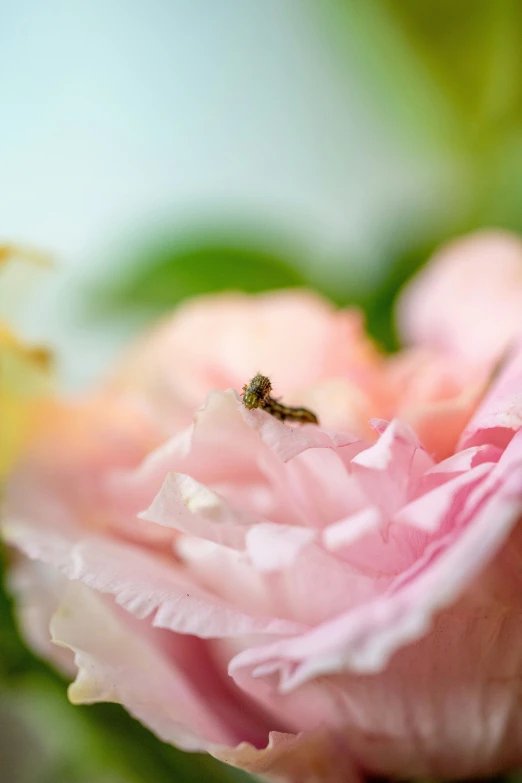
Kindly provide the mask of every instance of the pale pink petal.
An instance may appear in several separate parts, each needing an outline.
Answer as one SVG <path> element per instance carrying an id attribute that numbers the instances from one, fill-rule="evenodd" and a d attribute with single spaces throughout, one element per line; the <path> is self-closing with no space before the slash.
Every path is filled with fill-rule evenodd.
<path id="1" fill-rule="evenodd" d="M 159 405 L 162 411 L 170 406 L 175 412 L 181 408 L 190 411 L 202 403 L 210 389 L 232 387 L 239 391 L 246 382 L 258 372 L 266 373 L 272 378 L 276 395 L 286 396 L 297 389 L 306 388 L 326 377 L 351 377 L 360 383 L 373 381 L 379 359 L 377 351 L 364 332 L 364 323 L 359 310 L 339 311 L 328 302 L 311 292 L 304 291 L 279 291 L 250 296 L 238 293 L 227 293 L 198 298 L 184 303 L 134 349 L 117 373 L 115 384 L 117 388 L 136 389 Z"/>
<path id="2" fill-rule="evenodd" d="M 333 735 L 344 737 L 347 751 L 367 774 L 389 776 L 391 770 L 400 779 L 431 777 L 446 779 L 494 773 L 521 764 L 522 707 L 518 687 L 522 673 L 520 603 L 520 592 L 517 603 L 502 612 L 498 604 L 490 603 L 479 605 L 467 598 L 435 618 L 432 631 L 424 638 L 397 651 L 379 676 L 338 672 L 309 680 L 290 692 L 282 693 L 276 689 L 271 666 L 259 666 L 254 680 L 247 669 L 234 675 L 242 688 L 263 704 L 273 706 L 274 718 L 283 717 L 293 733 L 326 725 Z"/>
<path id="3" fill-rule="evenodd" d="M 417 405 L 400 406 L 397 414 L 415 430 L 429 454 L 438 461 L 443 460 L 452 454 L 456 448 L 462 431 L 467 425 L 478 403 L 483 387 L 482 383 L 473 385 L 454 398 L 449 400 L 428 401 Z"/>
<path id="4" fill-rule="evenodd" d="M 363 530 L 348 543 L 334 551 L 336 555 L 350 570 L 359 575 L 359 579 L 370 579 L 374 585 L 373 596 L 385 592 L 399 575 L 410 569 L 425 550 L 430 538 L 425 532 L 411 526 L 395 524 L 392 520 L 382 521 L 380 525 Z"/>
<path id="5" fill-rule="evenodd" d="M 286 462 L 277 466 L 279 475 L 292 499 L 294 510 L 299 512 L 300 521 L 302 525 L 320 528 L 339 520 L 361 509 L 367 502 L 365 495 L 356 479 L 352 474 L 353 470 L 351 465 L 344 462 L 337 450 L 327 449 L 309 448 Z"/>
<path id="6" fill-rule="evenodd" d="M 149 505 L 159 490 L 168 472 L 183 472 L 206 484 L 225 482 L 233 475 L 237 481 L 259 481 L 258 457 L 266 448 L 254 430 L 245 423 L 240 411 L 243 407 L 238 394 L 231 390 L 224 392 L 215 391 L 209 394 L 203 407 L 196 412 L 193 425 L 152 452 L 148 456 L 137 469 L 128 472 L 116 471 L 108 476 L 107 481 L 116 505 L 123 505 L 130 512 L 138 513 Z"/>
<path id="7" fill-rule="evenodd" d="M 380 376 L 368 379 L 336 377 L 326 376 L 326 378 L 305 389 L 300 388 L 297 392 L 285 396 L 284 401 L 290 405 L 303 406 L 315 412 L 323 429 L 350 433 L 357 437 L 367 439 L 372 437 L 371 429 L 368 425 L 369 419 L 375 415 L 375 411 L 382 409 L 386 392 L 380 381 Z"/>
<path id="8" fill-rule="evenodd" d="M 140 444 L 133 428 L 139 430 L 140 422 L 133 422 L 132 429 L 133 436 L 119 432 L 130 413 L 124 405 L 123 410 L 114 412 L 114 420 L 111 425 L 104 420 L 113 413 L 112 407 L 100 414 L 102 421 L 96 421 L 96 410 L 101 404 L 98 399 L 95 405 L 67 407 L 55 421 L 52 416 L 45 426 L 57 428 L 41 442 L 39 436 L 25 458 L 10 475 L 5 491 L 4 514 L 7 518 L 14 514 L 16 518 L 36 520 L 40 526 L 48 525 L 54 530 L 61 529 L 67 535 L 69 531 L 83 528 L 125 539 L 147 547 L 161 549 L 170 544 L 171 534 L 151 525 L 147 526 L 115 508 L 105 486 L 105 478 L 110 469 L 132 469 L 139 460 L 138 454 L 150 443 L 150 439 Z M 79 442 L 75 448 L 75 437 Z"/>
<path id="9" fill-rule="evenodd" d="M 331 617 L 374 595 L 377 589 L 373 580 L 351 568 L 313 542 L 306 544 L 300 549 L 293 548 L 294 559 L 285 569 L 266 571 L 254 567 L 247 554 L 203 540 L 189 537 L 182 537 L 177 544 L 178 553 L 194 577 L 211 592 L 234 604 L 239 609 L 245 609 L 263 615 L 271 614 L 291 622 L 302 629 Z M 328 584 L 328 590 L 317 590 L 318 584 Z M 273 561 L 279 556 L 276 552 L 272 554 Z"/>
<path id="10" fill-rule="evenodd" d="M 81 704 L 108 701 L 120 703 L 163 740 L 177 745 L 186 750 L 207 750 L 215 743 L 235 744 L 240 738 L 248 737 L 257 742 L 262 742 L 267 731 L 262 716 L 243 701 L 230 684 L 222 684 L 220 675 L 200 640 L 184 637 L 166 636 L 123 612 L 81 583 L 71 581 L 51 622 L 52 640 L 63 649 L 72 650 L 78 672 L 75 680 L 69 688 L 69 697 L 72 703 Z M 211 678 L 208 682 L 205 672 L 210 670 Z"/>
<path id="11" fill-rule="evenodd" d="M 247 526 L 255 524 L 255 518 L 234 509 L 218 494 L 189 476 L 181 473 L 168 473 L 160 489 L 149 508 L 137 515 L 142 519 L 228 546 L 239 549 L 244 549 Z"/>
<path id="12" fill-rule="evenodd" d="M 405 341 L 425 345 L 454 354 L 459 354 L 474 363 L 494 362 L 522 329 L 522 242 L 516 235 L 501 231 L 481 231 L 457 240 L 442 248 L 405 288 L 399 298 L 397 311 L 399 330 Z"/>
<path id="13" fill-rule="evenodd" d="M 459 451 L 442 461 L 437 463 L 420 478 L 413 494 L 413 498 L 419 497 L 444 483 L 452 478 L 462 474 L 468 470 L 486 462 L 497 463 L 503 451 L 497 447 L 487 444 L 483 445 L 469 448 Z"/>
<path id="14" fill-rule="evenodd" d="M 357 446 L 348 446 L 335 449 L 324 449 L 310 448 L 283 463 L 277 456 L 270 452 L 259 459 L 259 468 L 268 481 L 274 502 L 267 516 L 272 520 L 284 524 L 293 524 L 318 528 L 337 520 L 363 507 L 366 502 L 365 496 L 354 477 L 350 473 L 351 468 L 350 461 L 363 447 L 359 441 Z"/>
<path id="15" fill-rule="evenodd" d="M 275 459 L 287 461 L 307 450 L 318 448 L 337 450 L 342 460 L 345 451 L 347 460 L 364 447 L 364 443 L 350 435 L 324 432 L 314 425 L 299 427 L 285 425 L 263 411 L 245 409 L 236 392 L 214 392 L 208 396 L 205 407 L 198 411 L 193 427 L 158 448 L 135 471 L 114 473 L 107 480 L 116 507 L 128 514 L 136 514 L 151 504 L 161 487 L 166 475 L 171 472 L 185 473 L 205 485 L 228 486 L 230 477 L 234 475 L 235 485 L 253 484 L 260 490 L 267 485 L 267 469 L 270 473 L 269 482 L 281 469 L 269 468 Z M 280 484 L 279 501 L 289 493 Z M 339 461 L 339 457 L 332 454 L 331 459 Z M 234 491 L 229 487 L 229 495 L 233 497 Z M 287 509 L 294 517 L 296 510 Z M 277 514 L 277 506 L 270 509 Z M 219 459 L 215 459 L 215 453 L 219 453 Z"/>
<path id="16" fill-rule="evenodd" d="M 362 779 L 349 755 L 349 751 L 340 737 L 324 729 L 318 729 L 312 732 L 305 732 L 298 735 L 275 732 L 270 732 L 269 742 L 266 748 L 258 749 L 244 742 L 236 748 L 220 748 L 212 750 L 212 755 L 221 760 L 269 780 L 280 781 L 280 783 L 360 783 Z"/>
<path id="17" fill-rule="evenodd" d="M 518 431 L 522 426 L 522 343 L 518 343 L 509 353 L 497 379 L 494 379 L 492 385 L 485 398 L 463 433 L 460 441 L 459 448 L 463 448 L 485 444 L 490 444 L 504 449 L 509 442 L 514 432 Z"/>
<path id="18" fill-rule="evenodd" d="M 263 571 L 279 570 L 290 565 L 304 545 L 316 536 L 313 530 L 296 526 L 282 525 L 264 521 L 233 509 L 218 494 L 186 475 L 170 473 L 166 478 L 160 491 L 149 508 L 138 516 L 145 519 L 223 546 L 246 551 L 254 568 Z M 178 542 L 178 552 L 187 552 L 186 545 L 184 551 Z"/>
<path id="19" fill-rule="evenodd" d="M 360 443 L 360 439 L 349 433 L 331 433 L 313 424 L 307 424 L 299 426 L 293 426 L 279 421 L 265 411 L 259 409 L 250 411 L 241 405 L 241 413 L 248 426 L 259 433 L 261 439 L 284 463 L 307 449 L 314 448 L 333 448 L 339 446 L 346 446 Z"/>
<path id="20" fill-rule="evenodd" d="M 279 618 L 292 619 L 285 608 L 273 598 L 266 580 L 266 575 L 254 568 L 246 553 L 203 539 L 182 535 L 176 543 L 176 553 L 189 571 L 193 579 L 202 587 L 237 609 L 255 615 L 268 616 L 277 614 Z"/>
<path id="21" fill-rule="evenodd" d="M 288 568 L 295 562 L 297 556 L 304 546 L 312 541 L 315 536 L 315 530 L 293 526 L 287 526 L 268 523 L 259 523 L 248 530 L 246 537 L 246 549 L 250 560 L 256 569 L 266 572 L 276 571 Z"/>
<path id="22" fill-rule="evenodd" d="M 152 616 L 153 625 L 186 634 L 195 634 L 202 638 L 253 633 L 292 633 L 299 629 L 298 625 L 272 617 L 251 615 L 239 610 L 196 585 L 193 578 L 177 566 L 174 561 L 169 563 L 149 552 L 127 544 L 94 537 L 79 539 L 20 523 L 12 524 L 8 520 L 3 533 L 7 541 L 25 552 L 27 556 L 53 565 L 72 580 L 80 580 L 99 592 L 113 595 L 118 603 L 130 612 L 140 618 Z"/>
<path id="23" fill-rule="evenodd" d="M 450 515 L 455 515 L 455 504 L 461 506 L 474 488 L 490 473 L 494 463 L 484 462 L 465 472 L 426 492 L 401 508 L 393 517 L 394 523 L 412 525 L 431 534 L 440 530 L 446 525 L 451 523 Z"/>
<path id="24" fill-rule="evenodd" d="M 280 688 L 284 691 L 291 690 L 312 677 L 329 672 L 344 670 L 365 673 L 381 671 L 395 651 L 429 632 L 435 613 L 455 601 L 490 563 L 502 548 L 522 513 L 522 432 L 512 440 L 503 460 L 490 472 L 488 480 L 494 489 L 483 501 L 470 523 L 462 529 L 453 532 L 434 544 L 421 565 L 415 564 L 410 575 L 404 574 L 390 593 L 358 607 L 302 635 L 241 653 L 230 663 L 232 672 L 245 666 L 254 668 L 272 661 L 280 674 Z"/>
<path id="25" fill-rule="evenodd" d="M 362 536 L 372 531 L 380 528 L 382 523 L 382 517 L 379 511 L 373 507 L 368 507 L 356 513 L 345 519 L 330 525 L 323 530 L 323 541 L 326 548 L 332 551 L 336 551 L 342 549 L 351 545 Z"/>
<path id="26" fill-rule="evenodd" d="M 489 365 L 472 367 L 460 358 L 448 356 L 433 349 L 416 347 L 403 350 L 388 358 L 385 382 L 394 401 L 393 407 L 394 415 L 410 425 L 415 431 L 426 450 L 439 461 L 451 455 L 454 451 L 461 432 L 470 419 L 483 392 L 490 373 Z"/>
<path id="27" fill-rule="evenodd" d="M 442 613 L 435 618 L 432 632 L 418 642 L 400 648 L 378 676 L 337 672 L 308 681 L 295 690 L 282 694 L 274 689 L 269 666 L 257 668 L 258 679 L 253 679 L 246 670 L 235 675 L 242 688 L 262 702 L 273 706 L 275 717 L 284 717 L 292 731 L 307 730 L 316 725 L 326 725 L 333 735 L 344 737 L 347 751 L 366 773 L 388 776 L 391 769 L 401 779 L 429 777 L 444 779 L 494 773 L 521 763 L 522 715 L 518 684 L 522 675 L 522 631 L 518 618 L 519 609 L 498 613 L 498 606 L 477 606 L 462 600 L 455 608 Z M 315 709 L 315 721 L 310 719 Z"/>
<path id="28" fill-rule="evenodd" d="M 336 675 L 328 680 L 339 704 L 344 705 L 344 716 L 336 714 L 336 721 L 343 723 L 352 752 L 362 766 L 373 774 L 387 776 L 392 769 L 398 778 L 466 779 L 494 774 L 518 766 L 522 761 L 522 708 L 519 696 L 519 685 L 522 674 L 522 630 L 518 619 L 519 608 L 500 612 L 498 606 L 478 608 L 463 601 L 435 618 L 431 633 L 416 643 L 400 648 L 380 675 Z"/>
<path id="29" fill-rule="evenodd" d="M 380 580 L 373 578 L 373 574 L 351 566 L 335 555 L 327 551 L 317 543 L 312 542 L 303 548 L 292 564 L 284 570 L 266 574 L 266 583 L 272 597 L 274 607 L 278 607 L 281 615 L 306 625 L 316 625 L 374 597 L 381 588 Z"/>
<path id="30" fill-rule="evenodd" d="M 209 745 L 200 737 L 210 733 L 210 739 L 215 741 L 222 731 L 213 726 L 204 703 L 196 702 L 184 680 L 150 643 L 145 634 L 132 633 L 100 597 L 84 585 L 72 582 L 52 620 L 51 629 L 54 643 L 73 652 L 78 671 L 76 679 L 69 687 L 69 698 L 73 704 L 90 704 L 98 702 L 114 702 L 122 704 L 132 714 L 155 732 L 163 741 L 172 742 L 187 750 L 205 750 Z M 192 732 L 186 727 L 195 724 Z"/>
<path id="31" fill-rule="evenodd" d="M 432 458 L 425 452 L 417 438 L 409 426 L 396 419 L 387 426 L 382 422 L 375 424 L 383 429 L 378 441 L 371 447 L 358 453 L 351 461 L 353 472 L 366 494 L 368 501 L 378 506 L 385 515 L 393 514 L 408 498 L 418 479 L 434 464 Z"/>

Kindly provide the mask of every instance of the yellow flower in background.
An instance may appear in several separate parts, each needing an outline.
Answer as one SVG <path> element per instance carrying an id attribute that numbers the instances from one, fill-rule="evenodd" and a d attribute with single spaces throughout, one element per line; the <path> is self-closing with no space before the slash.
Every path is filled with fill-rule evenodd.
<path id="1" fill-rule="evenodd" d="M 4 477 L 15 460 L 42 413 L 42 404 L 50 396 L 52 376 L 52 358 L 50 352 L 45 348 L 27 345 L 15 336 L 10 328 L 0 320 L 0 480 Z M 42 266 L 49 266 L 49 258 L 45 254 L 13 245 L 0 245 L 0 276 L 9 260 L 18 259 Z"/>
<path id="2" fill-rule="evenodd" d="M 48 253 L 32 248 L 10 243 L 0 244 L 0 268 L 6 265 L 9 260 L 17 259 L 42 267 L 51 267 L 51 259 Z"/>

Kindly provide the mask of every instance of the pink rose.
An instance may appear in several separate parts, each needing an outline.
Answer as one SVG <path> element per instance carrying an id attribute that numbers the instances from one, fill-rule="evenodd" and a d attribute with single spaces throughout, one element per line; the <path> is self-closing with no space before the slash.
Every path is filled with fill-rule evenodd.
<path id="1" fill-rule="evenodd" d="M 338 311 L 311 293 L 291 292 L 259 296 L 223 295 L 188 302 L 141 343 L 93 399 L 60 405 L 5 488 L 4 537 L 20 553 L 11 569 L 22 625 L 34 647 L 77 676 L 68 693 L 73 703 L 119 702 L 164 740 L 187 750 L 203 750 L 251 771 L 289 781 L 355 781 L 365 774 L 459 778 L 498 772 L 522 763 L 522 626 L 520 622 L 522 558 L 522 349 L 517 342 L 520 323 L 504 307 L 502 280 L 483 285 L 504 270 L 503 251 L 516 240 L 486 235 L 466 240 L 419 275 L 404 294 L 399 318 L 414 347 L 385 358 L 364 334 L 359 313 Z M 258 370 L 270 374 L 276 397 L 314 409 L 322 426 L 284 424 L 262 410 L 246 410 L 238 391 Z M 470 303 L 456 271 L 476 257 L 481 263 L 467 278 L 481 299 Z M 522 259 L 520 277 L 505 283 L 513 303 L 522 297 Z M 491 375 L 506 345 L 512 348 L 497 378 Z M 480 314 L 493 318 L 495 345 Z M 489 341 L 483 357 L 477 349 L 477 333 Z"/>
<path id="2" fill-rule="evenodd" d="M 440 250 L 411 284 L 403 292 L 398 301 L 397 313 L 400 332 L 406 341 L 418 342 L 480 363 L 495 358 L 521 328 L 522 294 L 522 242 L 518 237 L 507 232 L 498 231 L 480 231 L 452 242 Z"/>

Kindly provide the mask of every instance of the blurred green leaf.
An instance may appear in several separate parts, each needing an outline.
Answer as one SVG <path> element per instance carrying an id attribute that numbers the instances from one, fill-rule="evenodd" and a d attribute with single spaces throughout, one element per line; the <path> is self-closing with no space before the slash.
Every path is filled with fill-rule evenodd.
<path id="1" fill-rule="evenodd" d="M 422 239 L 416 243 L 412 243 L 400 253 L 386 269 L 385 273 L 372 290 L 360 299 L 358 303 L 365 313 L 368 332 L 374 337 L 384 350 L 392 352 L 399 349 L 400 345 L 395 325 L 394 312 L 394 304 L 397 294 L 410 278 L 415 274 L 442 242 L 438 239 Z"/>
<path id="2" fill-rule="evenodd" d="M 450 226 L 442 227 L 436 232 L 411 239 L 390 253 L 389 263 L 383 268 L 383 273 L 371 290 L 365 292 L 356 303 L 364 310 L 368 332 L 388 351 L 397 351 L 401 346 L 395 326 L 395 301 L 399 293 L 408 282 L 441 247 L 475 229 L 475 225 L 469 221 Z"/>
<path id="3" fill-rule="evenodd" d="M 0 539 L 0 685 L 12 680 L 16 675 L 25 673 L 30 670 L 36 670 L 41 671 L 45 670 L 45 666 L 28 651 L 21 639 L 14 620 L 12 600 L 6 589 L 5 584 L 6 550 Z"/>
<path id="4" fill-rule="evenodd" d="M 513 123 L 521 124 L 522 116 L 522 83 L 520 76 L 522 65 L 522 50 L 519 44 L 522 36 L 522 5 L 514 0 L 400 0 L 380 0 L 400 28 L 419 59 L 428 69 L 433 78 L 449 97 L 456 113 L 472 132 L 494 134 Z"/>
<path id="5" fill-rule="evenodd" d="M 271 243 L 253 235 L 247 237 L 241 232 L 212 231 L 204 227 L 195 230 L 142 243 L 141 249 L 135 251 L 126 259 L 125 273 L 99 284 L 97 290 L 86 296 L 94 315 L 104 315 L 126 311 L 160 312 L 173 306 L 186 297 L 225 290 L 233 290 L 254 293 L 272 289 L 307 285 L 306 277 L 298 270 L 297 255 L 284 246 Z"/>
<path id="6" fill-rule="evenodd" d="M 117 705 L 95 705 L 91 707 L 75 708 L 67 701 L 65 684 L 41 673 L 28 673 L 0 690 L 0 780 L 13 780 L 15 770 L 26 771 L 29 763 L 32 775 L 26 779 L 28 783 L 106 783 L 144 783 L 153 780 L 157 783 L 189 783 L 195 779 L 217 783 L 252 780 L 246 776 L 206 756 L 198 754 L 185 754 L 168 745 L 164 745 Z M 14 726 L 18 728 L 11 740 L 15 747 L 4 748 L 5 739 L 10 736 L 9 728 Z M 32 748 L 32 758 L 27 759 L 27 747 Z"/>
<path id="7" fill-rule="evenodd" d="M 331 273 L 321 275 L 320 265 L 316 264 L 314 276 L 299 270 L 298 253 L 282 241 L 263 244 L 259 233 L 250 235 L 202 226 L 197 230 L 144 244 L 137 254 L 124 260 L 124 273 L 117 278 L 100 280 L 96 292 L 85 292 L 86 304 L 96 318 L 145 313 L 154 316 L 170 310 L 181 300 L 188 296 L 232 290 L 250 293 L 288 287 L 305 286 L 325 296 L 339 306 L 358 306 L 365 312 L 368 330 L 386 350 L 395 350 L 398 346 L 393 323 L 393 302 L 398 291 L 406 281 L 426 260 L 441 240 L 441 231 L 437 236 L 406 241 L 402 237 L 402 244 L 383 266 L 379 276 L 369 290 L 361 286 L 358 264 L 338 261 L 337 268 L 346 270 L 341 277 L 333 277 Z M 444 232 L 444 239 L 454 236 L 458 230 Z M 307 268 L 307 263 L 300 262 L 301 268 Z"/>
<path id="8" fill-rule="evenodd" d="M 449 232 L 455 215 L 466 224 L 467 230 L 492 226 L 522 228 L 520 213 L 522 121 L 522 4 L 514 0 L 374 0 L 364 3 L 352 0 L 328 0 L 314 8 L 328 25 L 328 41 L 339 51 L 350 77 L 363 84 L 365 100 L 387 138 L 402 149 L 408 167 L 431 173 L 424 199 L 429 206 L 429 218 L 424 227 L 418 225 L 414 215 L 403 221 L 403 232 L 412 236 L 424 230 L 423 242 L 430 242 L 442 205 L 445 223 L 439 241 Z M 385 238 L 388 261 L 393 258 L 393 239 L 379 225 L 377 229 Z"/>
<path id="9" fill-rule="evenodd" d="M 433 74 L 430 64 L 424 61 L 406 30 L 401 17 L 401 1 L 371 0 L 364 2 L 357 0 L 327 0 L 312 6 L 320 22 L 325 23 L 329 50 L 336 51 L 351 83 L 359 84 L 364 90 L 365 103 L 384 134 L 396 143 L 431 154 L 434 150 L 447 149 L 459 141 L 454 137 L 459 134 L 458 120 L 449 97 Z M 395 6 L 399 6 L 397 14 Z"/>
<path id="10" fill-rule="evenodd" d="M 522 34 L 522 5 L 515 0 L 377 0 L 362 4 L 352 0 L 333 0 L 321 6 L 322 10 L 330 8 L 336 11 L 335 18 L 341 22 L 338 34 L 343 36 L 347 54 L 360 69 L 366 85 L 371 87 L 379 106 L 384 106 L 388 121 L 393 115 L 407 135 L 413 128 L 418 142 L 434 141 L 449 146 L 478 154 L 507 130 L 522 124 L 522 50 L 519 44 Z"/>

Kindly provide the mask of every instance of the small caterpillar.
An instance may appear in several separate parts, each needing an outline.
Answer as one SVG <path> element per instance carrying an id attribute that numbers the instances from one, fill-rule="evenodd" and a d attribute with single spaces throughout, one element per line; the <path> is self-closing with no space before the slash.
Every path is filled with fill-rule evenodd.
<path id="1" fill-rule="evenodd" d="M 298 407 L 286 406 L 275 399 L 271 396 L 272 386 L 269 378 L 258 373 L 249 383 L 243 387 L 243 403 L 247 409 L 261 408 L 269 413 L 276 418 L 282 421 L 288 420 L 300 423 L 311 423 L 318 424 L 318 418 L 313 412 L 303 407 Z"/>

